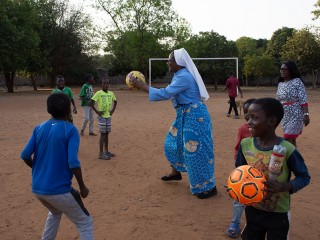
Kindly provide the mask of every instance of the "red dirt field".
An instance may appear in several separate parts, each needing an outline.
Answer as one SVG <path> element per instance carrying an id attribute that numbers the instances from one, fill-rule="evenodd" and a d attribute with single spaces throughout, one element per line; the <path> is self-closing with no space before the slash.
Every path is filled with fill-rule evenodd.
<path id="1" fill-rule="evenodd" d="M 110 135 L 110 149 L 117 156 L 108 161 L 98 160 L 99 137 L 89 136 L 87 130 L 81 140 L 79 152 L 85 182 L 90 190 L 89 196 L 83 201 L 86 207 L 94 218 L 95 240 L 148 240 L 159 239 L 182 240 L 220 240 L 229 239 L 225 231 L 231 220 L 231 212 L 233 201 L 227 194 L 225 187 L 229 173 L 234 169 L 233 155 L 237 137 L 237 130 L 245 121 L 243 116 L 238 120 L 225 116 L 228 107 L 227 94 L 221 87 L 216 91 L 210 91 L 210 98 L 206 103 L 212 117 L 215 149 L 215 176 L 219 195 L 203 200 L 198 199 L 190 193 L 187 174 L 183 173 L 183 181 L 164 183 L 159 178 L 170 170 L 163 153 L 163 144 L 165 136 L 176 114 L 169 101 L 150 103 L 145 93 L 138 91 L 130 91 L 126 89 L 113 89 L 118 101 L 118 106 L 112 118 L 112 131 Z M 28 88 L 21 88 L 14 94 L 0 93 L 1 125 L 0 142 L 1 146 L 0 159 L 2 164 L 0 171 L 1 190 L 0 207 L 1 216 L 0 223 L 0 240 L 26 240 L 40 239 L 48 211 L 35 198 L 31 192 L 31 169 L 25 165 L 20 158 L 20 154 L 31 134 L 34 127 L 49 118 L 46 108 L 46 99 L 50 91 L 42 90 L 35 92 Z M 320 239 L 319 217 L 320 213 L 319 168 L 320 111 L 319 104 L 319 90 L 308 90 L 310 117 L 311 121 L 297 141 L 299 150 L 304 157 L 312 178 L 309 186 L 297 193 L 292 195 L 290 240 Z M 58 240 L 79 239 L 78 231 L 67 218 L 63 216 L 57 238 Z M 275 97 L 276 88 L 244 88 L 244 100 L 253 97 Z M 80 129 L 83 112 L 76 97 L 78 112 L 74 117 L 75 125 Z M 81 88 L 73 86 L 72 91 L 77 96 Z M 246 220 L 243 215 L 241 228 Z M 282 135 L 280 126 L 277 134 Z M 97 133 L 97 119 L 94 128 Z"/>

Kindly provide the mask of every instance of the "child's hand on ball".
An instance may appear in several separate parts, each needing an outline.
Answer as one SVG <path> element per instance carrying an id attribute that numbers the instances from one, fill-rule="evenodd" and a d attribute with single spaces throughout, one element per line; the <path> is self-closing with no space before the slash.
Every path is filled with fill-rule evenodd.
<path id="1" fill-rule="evenodd" d="M 264 182 L 264 183 L 266 187 L 265 191 L 273 193 L 280 192 L 286 192 L 291 190 L 292 188 L 292 186 L 290 182 L 288 182 L 282 183 L 276 180 L 270 180 L 270 179 Z"/>

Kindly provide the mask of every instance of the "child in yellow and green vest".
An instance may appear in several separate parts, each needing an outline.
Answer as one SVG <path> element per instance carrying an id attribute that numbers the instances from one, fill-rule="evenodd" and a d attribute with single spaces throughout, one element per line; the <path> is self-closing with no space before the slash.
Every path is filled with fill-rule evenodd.
<path id="1" fill-rule="evenodd" d="M 279 101 L 273 98 L 262 98 L 254 101 L 250 106 L 248 110 L 249 119 L 248 125 L 251 137 L 243 139 L 239 148 L 236 160 L 236 167 L 243 165 L 250 165 L 263 171 L 267 178 L 265 183 L 267 194 L 264 200 L 259 204 L 252 206 L 247 206 L 245 209 L 247 223 L 245 229 L 242 233 L 242 239 L 251 240 L 264 240 L 267 235 L 267 240 L 286 240 L 288 235 L 289 227 L 290 195 L 300 190 L 309 184 L 310 180 L 310 176 L 306 165 L 303 158 L 297 149 L 291 143 L 276 135 L 275 131 L 281 120 L 284 114 L 283 106 Z M 269 163 L 274 145 L 280 145 L 286 148 L 286 152 L 281 169 L 275 180 L 268 179 L 269 173 Z"/>

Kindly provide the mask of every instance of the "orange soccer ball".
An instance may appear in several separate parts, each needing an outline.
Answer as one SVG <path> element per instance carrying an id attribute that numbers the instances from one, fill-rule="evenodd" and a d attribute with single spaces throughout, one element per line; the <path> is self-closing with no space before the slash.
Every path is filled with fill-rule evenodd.
<path id="1" fill-rule="evenodd" d="M 263 182 L 266 181 L 266 177 L 262 171 L 249 165 L 244 165 L 237 168 L 232 171 L 228 178 L 228 192 L 231 197 L 242 204 L 247 205 L 254 205 L 260 202 L 264 199 L 266 193 L 264 190 L 265 186 Z"/>
<path id="2" fill-rule="evenodd" d="M 145 77 L 141 72 L 137 71 L 131 71 L 128 75 L 127 73 L 126 80 L 125 79 L 127 86 L 131 89 L 136 89 L 135 85 L 131 82 L 130 78 L 130 74 L 131 75 L 136 78 L 140 81 L 144 82 L 145 84 L 146 82 Z"/>

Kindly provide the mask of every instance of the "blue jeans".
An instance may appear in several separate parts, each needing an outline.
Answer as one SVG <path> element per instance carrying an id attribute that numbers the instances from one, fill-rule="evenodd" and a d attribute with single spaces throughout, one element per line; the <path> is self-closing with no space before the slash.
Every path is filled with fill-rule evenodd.
<path id="1" fill-rule="evenodd" d="M 240 224 L 241 217 L 244 209 L 245 207 L 245 205 L 243 205 L 240 203 L 236 201 L 235 200 L 232 208 L 232 223 L 239 224 Z"/>

